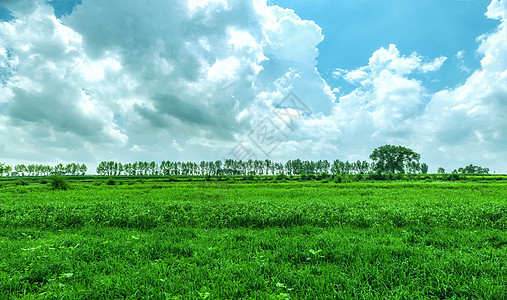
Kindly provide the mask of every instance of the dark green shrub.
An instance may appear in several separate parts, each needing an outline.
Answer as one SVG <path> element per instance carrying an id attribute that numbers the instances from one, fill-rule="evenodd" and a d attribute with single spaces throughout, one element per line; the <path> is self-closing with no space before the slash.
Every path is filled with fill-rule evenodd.
<path id="1" fill-rule="evenodd" d="M 284 182 L 287 178 L 285 174 L 282 173 L 276 176 L 276 180 L 284 180 Z"/>
<path id="2" fill-rule="evenodd" d="M 445 176 L 445 179 L 449 181 L 453 181 L 461 179 L 460 178 L 460 176 L 458 174 L 454 173 L 450 174 L 449 174 Z"/>
<path id="3" fill-rule="evenodd" d="M 329 179 L 330 175 L 326 173 L 320 173 L 316 175 L 315 178 L 317 180 L 324 180 Z"/>
<path id="4" fill-rule="evenodd" d="M 399 173 L 395 173 L 395 174 L 390 173 L 389 176 L 390 174 L 390 180 L 402 180 L 403 178 L 403 174 Z"/>
<path id="5" fill-rule="evenodd" d="M 50 185 L 52 190 L 67 190 L 69 187 L 69 185 L 67 181 L 64 177 L 57 175 L 52 175 L 50 178 Z"/>
<path id="6" fill-rule="evenodd" d="M 340 183 L 342 182 L 342 178 L 341 175 L 335 174 L 333 178 L 333 181 L 336 183 Z"/>
<path id="7" fill-rule="evenodd" d="M 252 181 L 254 180 L 254 176 L 252 175 L 245 175 L 244 177 L 243 175 L 243 180 L 246 181 Z"/>
<path id="8" fill-rule="evenodd" d="M 301 174 L 301 176 L 300 177 L 302 181 L 308 181 L 315 180 L 315 175 L 313 174 Z"/>
<path id="9" fill-rule="evenodd" d="M 106 182 L 106 185 L 115 185 L 116 183 L 116 182 L 113 178 L 109 178 Z"/>
<path id="10" fill-rule="evenodd" d="M 174 176 L 169 176 L 166 181 L 169 182 L 176 182 L 178 181 L 176 177 Z"/>
<path id="11" fill-rule="evenodd" d="M 349 174 L 345 174 L 341 176 L 341 182 L 344 183 L 351 183 L 353 180 L 353 176 Z"/>
<path id="12" fill-rule="evenodd" d="M 28 184 L 25 180 L 21 179 L 17 179 L 19 180 L 16 180 L 15 184 L 18 186 L 27 186 Z"/>

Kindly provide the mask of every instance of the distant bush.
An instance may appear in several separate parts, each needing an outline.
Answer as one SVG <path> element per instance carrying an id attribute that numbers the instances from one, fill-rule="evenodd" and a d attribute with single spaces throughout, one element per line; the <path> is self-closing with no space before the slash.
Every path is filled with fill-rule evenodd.
<path id="1" fill-rule="evenodd" d="M 300 177 L 302 181 L 308 181 L 315 180 L 316 178 L 314 174 L 300 174 L 302 175 Z"/>
<path id="2" fill-rule="evenodd" d="M 346 174 L 342 176 L 341 181 L 343 183 L 351 183 L 353 180 L 353 176 L 351 175 Z"/>
<path id="3" fill-rule="evenodd" d="M 320 173 L 318 174 L 317 174 L 315 178 L 317 179 L 315 180 L 321 181 L 319 180 L 324 180 L 329 179 L 330 175 L 326 173 Z"/>
<path id="4" fill-rule="evenodd" d="M 459 180 L 460 178 L 460 176 L 456 173 L 451 173 L 453 174 L 449 174 L 445 176 L 444 177 L 445 180 L 452 181 Z"/>
<path id="5" fill-rule="evenodd" d="M 18 186 L 27 186 L 28 184 L 25 180 L 21 179 L 17 179 L 19 180 L 16 180 L 15 184 Z"/>
<path id="6" fill-rule="evenodd" d="M 115 185 L 116 183 L 116 182 L 113 178 L 109 178 L 106 182 L 106 185 Z"/>
<path id="7" fill-rule="evenodd" d="M 404 177 L 405 176 L 401 173 L 393 173 L 395 174 L 390 173 L 389 176 L 390 176 L 390 180 L 402 180 Z"/>
<path id="8" fill-rule="evenodd" d="M 276 176 L 276 180 L 286 180 L 287 178 L 287 176 L 286 175 L 282 173 L 283 174 L 280 174 Z"/>
<path id="9" fill-rule="evenodd" d="M 54 175 L 50 177 L 50 185 L 52 190 L 67 190 L 69 187 L 69 185 L 67 181 L 64 177 L 58 175 Z"/>
<path id="10" fill-rule="evenodd" d="M 169 176 L 166 181 L 169 182 L 176 182 L 179 180 L 174 176 Z"/>
<path id="11" fill-rule="evenodd" d="M 244 177 L 243 175 L 243 180 L 246 181 L 252 181 L 254 180 L 254 176 L 252 175 L 245 175 Z"/>

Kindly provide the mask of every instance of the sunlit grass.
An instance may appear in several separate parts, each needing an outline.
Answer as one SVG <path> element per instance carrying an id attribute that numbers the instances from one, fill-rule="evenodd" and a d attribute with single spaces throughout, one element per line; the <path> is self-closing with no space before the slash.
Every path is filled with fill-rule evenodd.
<path id="1" fill-rule="evenodd" d="M 140 182 L 98 186 L 91 182 L 73 182 L 68 191 L 52 191 L 43 185 L 14 186 L 0 191 L 0 299 L 11 299 L 22 297 L 88 299 L 148 298 L 161 299 L 229 299 L 248 298 L 271 299 L 353 299 L 358 298 L 381 299 L 388 298 L 411 299 L 424 298 L 505 299 L 507 264 L 507 196 L 505 184 L 354 183 L 350 184 L 318 183 L 236 184 L 219 182 L 199 183 L 147 182 Z"/>

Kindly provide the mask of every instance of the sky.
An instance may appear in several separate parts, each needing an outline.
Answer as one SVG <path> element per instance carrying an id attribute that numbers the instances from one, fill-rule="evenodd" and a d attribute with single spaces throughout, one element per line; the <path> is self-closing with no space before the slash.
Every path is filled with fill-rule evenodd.
<path id="1" fill-rule="evenodd" d="M 507 0 L 314 0 L 155 0 L 147 2 L 134 0 L 52 0 L 0 0 L 0 161 L 13 165 L 20 163 L 86 163 L 92 172 L 99 161 L 191 161 L 233 159 L 270 159 L 278 162 L 297 158 L 309 160 L 366 160 L 375 147 L 387 144 L 403 145 L 421 154 L 421 161 L 429 164 L 431 173 L 441 166 L 448 171 L 471 164 L 489 167 L 492 172 L 507 174 Z"/>

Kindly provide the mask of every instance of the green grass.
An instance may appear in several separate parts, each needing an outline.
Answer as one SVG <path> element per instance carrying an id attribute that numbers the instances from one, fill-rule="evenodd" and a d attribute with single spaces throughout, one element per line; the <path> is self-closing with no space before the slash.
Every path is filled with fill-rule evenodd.
<path id="1" fill-rule="evenodd" d="M 5 184 L 0 188 L 0 299 L 137 299 L 141 298 L 164 299 L 411 299 L 507 299 L 507 183 L 396 182 L 339 184 L 315 182 L 253 183 L 231 182 L 168 182 L 164 180 L 117 178 L 114 185 L 107 184 L 109 178 L 93 179 L 69 180 L 69 191 L 51 190 L 47 183 L 31 181 L 27 185 Z"/>

